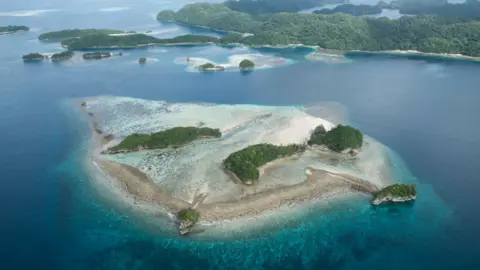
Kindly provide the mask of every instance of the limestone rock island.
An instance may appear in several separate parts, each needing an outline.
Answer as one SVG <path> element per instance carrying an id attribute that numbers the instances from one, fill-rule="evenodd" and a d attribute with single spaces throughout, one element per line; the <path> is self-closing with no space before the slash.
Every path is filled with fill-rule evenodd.
<path id="1" fill-rule="evenodd" d="M 383 203 L 394 202 L 392 203 L 412 201 L 416 199 L 416 185 L 400 184 L 394 184 L 383 189 L 377 192 L 374 197 L 372 201 L 372 205 L 378 205 Z"/>

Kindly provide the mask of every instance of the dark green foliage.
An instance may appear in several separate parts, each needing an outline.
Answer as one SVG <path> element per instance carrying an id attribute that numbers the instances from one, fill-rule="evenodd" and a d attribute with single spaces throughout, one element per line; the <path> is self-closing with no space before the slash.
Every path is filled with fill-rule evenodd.
<path id="1" fill-rule="evenodd" d="M 416 186 L 412 184 L 413 185 L 407 184 L 395 184 L 390 186 L 389 186 L 377 192 L 374 199 L 381 198 L 388 196 L 405 197 L 412 196 L 416 196 Z"/>
<path id="2" fill-rule="evenodd" d="M 105 48 L 131 48 L 149 45 L 169 45 L 187 43 L 201 43 L 199 44 L 214 42 L 218 42 L 219 38 L 202 35 L 185 35 L 174 37 L 175 38 L 160 39 L 144 34 L 135 34 L 118 36 L 114 36 L 102 34 L 90 35 L 78 38 L 69 39 L 62 41 L 62 45 L 71 49 L 82 49 Z"/>
<path id="3" fill-rule="evenodd" d="M 255 66 L 254 62 L 251 61 L 247 59 L 242 60 L 239 64 L 239 68 L 242 69 L 253 69 Z"/>
<path id="4" fill-rule="evenodd" d="M 73 57 L 74 56 L 74 52 L 70 51 L 63 51 L 65 52 L 57 53 L 56 53 L 51 56 L 51 60 L 54 61 L 67 60 Z"/>
<path id="5" fill-rule="evenodd" d="M 105 35 L 114 34 L 119 34 L 124 33 L 124 31 L 107 29 L 67 29 L 65 30 L 57 31 L 45 33 L 40 35 L 38 38 L 40 40 L 57 40 L 59 41 L 72 38 L 78 38 L 90 35 L 97 35 L 101 34 Z"/>
<path id="6" fill-rule="evenodd" d="M 172 147 L 177 147 L 200 138 L 221 137 L 221 132 L 217 129 L 213 129 L 205 127 L 200 128 L 194 127 L 175 127 L 167 130 L 149 134 L 133 134 L 128 136 L 119 144 L 109 149 L 110 152 L 125 151 L 135 151 L 140 148 L 147 149 L 152 149 Z"/>
<path id="7" fill-rule="evenodd" d="M 29 29 L 29 27 L 25 26 L 7 25 L 9 26 L 0 26 L 0 33 L 11 33 L 21 31 L 28 31 Z"/>
<path id="8" fill-rule="evenodd" d="M 146 63 L 147 61 L 148 60 L 144 57 L 142 57 L 138 59 L 138 62 L 141 63 Z"/>
<path id="9" fill-rule="evenodd" d="M 28 53 L 30 54 L 23 55 L 22 59 L 25 61 L 40 61 L 46 58 L 45 57 L 45 56 L 39 53 Z"/>
<path id="10" fill-rule="evenodd" d="M 380 6 L 376 5 L 374 6 L 361 4 L 359 5 L 345 4 L 336 7 L 332 9 L 327 9 L 315 10 L 314 13 L 317 14 L 327 14 L 342 13 L 349 14 L 355 16 L 370 15 L 379 14 L 382 12 L 382 8 Z"/>
<path id="11" fill-rule="evenodd" d="M 316 7 L 328 4 L 332 4 L 345 3 L 349 0 L 227 0 L 224 4 L 231 9 L 236 11 L 248 13 L 253 14 L 274 13 L 283 12 L 297 12 L 302 10 Z"/>
<path id="12" fill-rule="evenodd" d="M 109 52 L 90 52 L 88 53 L 84 53 L 82 57 L 86 60 L 98 59 L 107 58 L 113 55 Z"/>
<path id="13" fill-rule="evenodd" d="M 154 37 L 143 34 L 135 34 L 118 36 L 114 36 L 102 34 L 97 34 L 95 35 L 90 35 L 79 38 L 68 39 L 61 42 L 62 46 L 68 47 L 70 49 L 77 49 L 100 48 L 109 48 L 113 47 L 118 48 L 133 48 L 135 47 L 158 43 L 159 39 Z"/>
<path id="14" fill-rule="evenodd" d="M 330 15 L 287 13 L 265 14 L 254 16 L 250 14 L 233 11 L 221 4 L 196 3 L 187 5 L 174 13 L 168 12 L 169 19 L 182 23 L 199 25 L 222 30 L 254 34 L 246 37 L 229 37 L 233 42 L 249 45 L 281 45 L 296 44 L 317 45 L 325 49 L 348 50 L 380 51 L 391 50 L 416 50 L 424 52 L 462 54 L 473 56 L 480 56 L 480 46 L 478 42 L 480 38 L 480 20 L 474 20 L 462 22 L 445 17 L 429 15 L 423 15 L 392 20 L 385 18 L 371 18 L 357 17 L 340 13 Z M 165 20 L 164 15 L 159 14 L 158 19 Z M 217 43 L 222 43 L 221 38 Z"/>
<path id="15" fill-rule="evenodd" d="M 214 67 L 216 66 L 211 63 L 207 63 L 200 65 L 198 68 L 201 70 L 206 70 L 216 68 Z"/>
<path id="16" fill-rule="evenodd" d="M 197 222 L 199 218 L 199 214 L 196 210 L 192 209 L 185 209 L 178 212 L 177 215 L 178 220 L 182 222 L 189 222 L 193 223 L 193 224 Z"/>
<path id="17" fill-rule="evenodd" d="M 341 152 L 348 149 L 356 149 L 360 148 L 363 144 L 363 134 L 359 130 L 349 126 L 339 125 L 329 131 L 325 133 L 324 130 L 326 130 L 319 127 L 315 128 L 308 142 L 309 145 L 326 145 L 331 151 Z"/>
<path id="18" fill-rule="evenodd" d="M 245 183 L 256 180 L 258 179 L 259 175 L 258 167 L 276 159 L 293 155 L 297 153 L 305 151 L 305 145 L 298 145 L 294 144 L 285 146 L 277 146 L 270 144 L 256 144 L 258 145 L 253 145 L 231 154 L 223 162 L 226 169 L 227 169 L 234 173 L 239 179 Z"/>

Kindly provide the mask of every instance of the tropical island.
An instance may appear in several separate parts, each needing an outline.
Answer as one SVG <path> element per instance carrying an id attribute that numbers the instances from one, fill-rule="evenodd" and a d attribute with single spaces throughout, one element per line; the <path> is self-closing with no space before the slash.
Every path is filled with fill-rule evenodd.
<path id="1" fill-rule="evenodd" d="M 349 14 L 355 16 L 371 15 L 380 14 L 382 13 L 382 6 L 378 4 L 376 5 L 368 5 L 362 4 L 358 5 L 348 4 L 344 4 L 335 7 L 331 9 L 325 8 L 326 9 L 317 10 L 313 11 L 313 13 L 318 14 L 327 14 L 342 13 Z"/>
<path id="2" fill-rule="evenodd" d="M 175 127 L 166 130 L 150 134 L 140 134 L 136 133 L 128 136 L 117 145 L 108 149 L 104 154 L 126 153 L 149 149 L 162 149 L 170 147 L 172 148 L 176 148 L 198 139 L 217 138 L 221 137 L 221 133 L 218 129 L 214 129 L 206 127 Z"/>
<path id="3" fill-rule="evenodd" d="M 215 65 L 211 63 L 204 63 L 206 64 L 202 64 L 197 67 L 200 71 L 223 71 L 226 69 L 223 66 Z"/>
<path id="4" fill-rule="evenodd" d="M 255 63 L 253 61 L 246 59 L 242 60 L 239 64 L 239 69 L 242 70 L 251 70 L 255 68 Z"/>
<path id="5" fill-rule="evenodd" d="M 228 0 L 223 4 L 232 10 L 253 14 L 262 14 L 284 12 L 297 12 L 303 10 L 321 6 L 329 4 L 337 4 L 348 3 L 348 0 Z"/>
<path id="6" fill-rule="evenodd" d="M 359 130 L 347 125 L 339 125 L 333 128 L 327 132 L 323 125 L 320 125 L 315 128 L 307 143 L 308 145 L 313 146 L 317 145 L 318 146 L 324 145 L 330 150 L 337 152 L 346 152 L 351 154 L 356 155 L 358 151 L 363 145 L 363 134 Z"/>
<path id="7" fill-rule="evenodd" d="M 143 57 L 142 57 L 138 59 L 138 62 L 141 64 L 145 64 L 147 62 L 147 58 Z"/>
<path id="8" fill-rule="evenodd" d="M 9 26 L 0 26 L 0 35 L 10 34 L 22 31 L 29 31 L 29 27 L 25 26 L 7 25 Z"/>
<path id="9" fill-rule="evenodd" d="M 142 209 L 138 205 L 154 208 L 156 212 L 167 214 L 176 225 L 181 236 L 204 231 L 217 222 L 231 221 L 247 219 L 294 204 L 305 204 L 313 200 L 343 196 L 352 193 L 359 193 L 372 198 L 372 205 L 390 201 L 406 201 L 416 195 L 409 187 L 390 182 L 387 171 L 383 175 L 385 154 L 381 145 L 370 138 L 363 144 L 363 134 L 355 128 L 345 125 L 335 125 L 323 119 L 309 115 L 300 108 L 265 107 L 248 105 L 185 104 L 148 101 L 153 103 L 140 105 L 137 99 L 108 97 L 99 97 L 77 102 L 89 120 L 94 140 L 91 164 L 97 164 L 91 169 L 102 171 L 112 179 L 104 183 L 121 192 L 116 193 L 132 205 L 132 209 Z M 115 104 L 121 104 L 123 109 L 133 104 L 142 113 L 108 113 L 119 111 Z M 363 150 L 354 157 L 344 156 L 334 151 L 360 148 Z M 320 151 L 313 147 L 319 144 L 332 146 L 333 151 Z M 163 130 L 152 134 L 144 132 L 156 125 Z M 131 121 L 143 123 L 132 128 Z M 372 170 L 379 171 L 379 175 L 371 174 Z"/>
<path id="10" fill-rule="evenodd" d="M 317 14 L 281 13 L 255 15 L 232 10 L 223 4 L 196 3 L 187 5 L 177 11 L 167 10 L 159 13 L 156 18 L 161 21 L 171 21 L 185 24 L 202 26 L 225 31 L 232 31 L 242 33 L 250 33 L 250 35 L 236 35 L 230 36 L 230 43 L 236 43 L 253 46 L 272 45 L 280 46 L 285 45 L 300 44 L 344 51 L 378 51 L 411 50 L 429 53 L 461 54 L 468 56 L 480 56 L 480 48 L 475 41 L 480 39 L 480 21 L 474 20 L 462 21 L 450 20 L 438 15 L 421 15 L 391 20 L 384 18 L 367 18 L 338 13 L 329 15 Z M 466 35 L 473 38 L 465 39 Z"/>
<path id="11" fill-rule="evenodd" d="M 377 205 L 385 203 L 392 203 L 405 202 L 412 201 L 416 199 L 416 186 L 408 184 L 395 184 L 382 189 L 375 193 L 372 203 L 373 205 Z"/>
<path id="12" fill-rule="evenodd" d="M 75 54 L 74 52 L 70 51 L 63 51 L 65 52 L 57 53 L 53 54 L 50 59 L 53 61 L 61 61 L 71 59 Z"/>
<path id="13" fill-rule="evenodd" d="M 260 175 L 258 168 L 259 167 L 277 159 L 288 157 L 302 152 L 306 149 L 304 145 L 295 145 L 295 144 L 284 146 L 278 146 L 270 144 L 256 144 L 258 145 L 253 145 L 231 154 L 225 159 L 223 163 L 226 169 L 233 173 L 234 177 L 236 178 L 246 185 L 252 185 L 257 181 Z"/>
<path id="14" fill-rule="evenodd" d="M 68 39 L 76 38 L 80 38 L 85 36 L 102 34 L 103 35 L 121 34 L 125 34 L 125 31 L 106 29 L 67 29 L 63 30 L 44 33 L 37 38 L 42 41 L 62 41 Z"/>
<path id="15" fill-rule="evenodd" d="M 46 57 L 48 56 L 43 55 L 39 53 L 30 53 L 22 56 L 23 61 L 29 62 L 32 61 L 41 61 L 48 58 Z"/>
<path id="16" fill-rule="evenodd" d="M 88 53 L 84 53 L 82 57 L 86 60 L 100 60 L 98 59 L 108 58 L 112 56 L 120 56 L 124 55 L 120 52 L 119 53 L 103 52 L 90 52 Z"/>

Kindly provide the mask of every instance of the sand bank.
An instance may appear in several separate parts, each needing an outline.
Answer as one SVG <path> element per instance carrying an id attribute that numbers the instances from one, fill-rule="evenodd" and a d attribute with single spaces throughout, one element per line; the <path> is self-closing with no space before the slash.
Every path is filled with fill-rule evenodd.
<path id="1" fill-rule="evenodd" d="M 133 198 L 135 202 L 150 204 L 153 208 L 165 209 L 169 212 L 174 213 L 193 206 L 200 213 L 202 221 L 214 221 L 231 220 L 247 218 L 271 211 L 286 205 L 304 203 L 333 194 L 341 195 L 356 192 L 370 194 L 378 190 L 374 184 L 356 177 L 340 173 L 335 173 L 309 167 L 305 169 L 305 179 L 297 184 L 272 188 L 257 192 L 247 191 L 248 187 L 241 185 L 245 190 L 244 196 L 216 202 L 202 203 L 204 199 L 209 196 L 208 191 L 198 191 L 192 201 L 186 201 L 168 194 L 157 185 L 145 174 L 135 167 L 109 160 L 100 154 L 104 141 L 104 136 L 93 116 L 90 112 L 91 126 L 95 142 L 91 157 L 101 170 L 118 183 L 117 187 L 112 185 L 111 188 L 121 188 L 123 192 L 117 193 Z M 281 165 L 298 156 L 280 159 L 269 163 L 260 168 L 262 172 L 272 167 Z"/>

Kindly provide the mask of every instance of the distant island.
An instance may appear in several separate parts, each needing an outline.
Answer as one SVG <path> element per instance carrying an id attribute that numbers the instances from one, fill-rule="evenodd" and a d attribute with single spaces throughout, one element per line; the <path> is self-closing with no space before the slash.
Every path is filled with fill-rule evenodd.
<path id="1" fill-rule="evenodd" d="M 147 149 L 161 149 L 171 147 L 176 148 L 198 139 L 215 138 L 219 138 L 221 134 L 220 130 L 206 127 L 175 127 L 166 130 L 150 134 L 140 134 L 136 133 L 128 136 L 121 142 L 117 145 L 103 152 L 105 154 L 111 154 L 132 152 Z"/>
<path id="2" fill-rule="evenodd" d="M 25 55 L 24 56 L 23 54 L 22 59 L 27 62 L 32 61 L 41 61 L 48 58 L 48 57 L 39 53 L 30 53 Z"/>
<path id="3" fill-rule="evenodd" d="M 223 66 L 215 65 L 211 63 L 204 63 L 206 64 L 199 65 L 197 68 L 201 71 L 223 71 L 226 69 Z"/>
<path id="4" fill-rule="evenodd" d="M 221 39 L 215 37 L 199 35 L 184 35 L 171 38 L 161 39 L 151 36 L 143 34 L 135 34 L 115 36 L 102 34 L 96 34 L 94 35 L 89 35 L 78 38 L 65 40 L 61 42 L 62 46 L 71 49 L 88 49 L 109 48 L 113 49 L 124 48 L 133 48 L 156 45 L 173 45 L 196 44 L 219 43 Z"/>
<path id="5" fill-rule="evenodd" d="M 348 3 L 348 0 L 229 0 L 225 2 L 224 1 L 224 5 L 235 11 L 243 12 L 256 15 L 259 14 L 265 14 L 283 12 L 297 12 L 303 10 L 321 6 L 331 4 L 337 4 Z"/>
<path id="6" fill-rule="evenodd" d="M 9 26 L 0 26 L 0 35 L 11 34 L 16 32 L 25 31 L 29 31 L 29 27 L 25 26 L 7 25 Z"/>
<path id="7" fill-rule="evenodd" d="M 394 184 L 383 189 L 377 192 L 374 196 L 372 203 L 373 205 L 377 205 L 385 203 L 391 203 L 406 202 L 411 201 L 416 199 L 416 186 L 407 184 Z"/>
<path id="8" fill-rule="evenodd" d="M 147 62 L 147 58 L 143 57 L 142 57 L 138 59 L 138 62 L 141 64 L 143 64 Z"/>
<path id="9" fill-rule="evenodd" d="M 76 38 L 80 38 L 85 36 L 101 34 L 105 35 L 118 34 L 123 34 L 127 32 L 119 30 L 103 29 L 67 29 L 65 30 L 55 31 L 42 34 L 38 37 L 39 40 L 44 41 L 60 41 L 68 39 Z"/>
<path id="10" fill-rule="evenodd" d="M 348 4 L 344 4 L 335 7 L 331 9 L 325 8 L 326 9 L 317 10 L 313 11 L 313 13 L 318 14 L 327 14 L 342 13 L 349 14 L 355 16 L 371 15 L 380 14 L 382 13 L 382 7 L 379 5 L 368 5 L 362 4 L 358 5 Z"/>
<path id="11" fill-rule="evenodd" d="M 258 167 L 259 167 L 277 159 L 291 156 L 295 154 L 303 152 L 306 149 L 304 145 L 298 145 L 278 146 L 270 144 L 256 144 L 258 145 L 253 145 L 233 153 L 225 159 L 223 163 L 226 169 L 233 173 L 235 177 L 239 179 L 243 183 L 247 185 L 252 185 L 259 177 L 259 172 Z"/>
<path id="12" fill-rule="evenodd" d="M 242 60 L 239 64 L 239 69 L 242 70 L 251 70 L 255 68 L 255 63 L 253 61 L 246 59 Z"/>
<path id="13" fill-rule="evenodd" d="M 373 18 L 357 17 L 345 14 L 337 13 L 329 15 L 317 14 L 277 13 L 258 16 L 231 10 L 225 4 L 195 3 L 186 5 L 178 11 L 166 10 L 159 13 L 156 18 L 161 21 L 169 21 L 192 25 L 197 25 L 230 32 L 249 33 L 249 35 L 230 35 L 219 40 L 219 42 L 237 43 L 252 46 L 259 46 L 272 45 L 276 46 L 298 44 L 345 51 L 373 51 L 412 50 L 429 53 L 446 54 L 460 54 L 468 56 L 480 56 L 480 47 L 476 45 L 476 39 L 467 39 L 463 37 L 480 36 L 480 22 L 476 20 L 465 21 L 434 15 L 407 16 L 396 20 L 391 20 L 384 18 Z"/>
<path id="14" fill-rule="evenodd" d="M 82 57 L 86 60 L 97 60 L 105 58 L 108 58 L 112 56 L 120 56 L 124 55 L 120 52 L 115 54 L 110 52 L 90 52 L 88 53 L 84 53 Z"/>
<path id="15" fill-rule="evenodd" d="M 74 52 L 70 51 L 63 51 L 65 52 L 57 53 L 56 53 L 51 56 L 51 60 L 54 61 L 61 61 L 71 59 L 75 54 Z"/>

